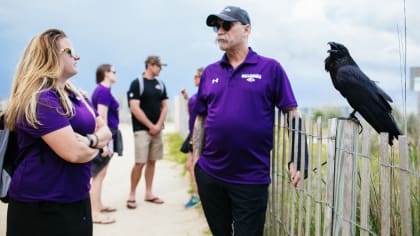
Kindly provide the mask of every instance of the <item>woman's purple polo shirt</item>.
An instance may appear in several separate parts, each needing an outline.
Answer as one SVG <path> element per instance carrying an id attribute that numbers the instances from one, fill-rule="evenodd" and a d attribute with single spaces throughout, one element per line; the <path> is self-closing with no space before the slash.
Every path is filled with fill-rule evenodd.
<path id="1" fill-rule="evenodd" d="M 195 121 L 197 114 L 195 108 L 197 101 L 197 94 L 195 94 L 189 98 L 188 103 L 189 121 L 189 127 L 190 135 L 192 135 L 193 130 Z"/>
<path id="2" fill-rule="evenodd" d="M 119 120 L 119 103 L 111 93 L 111 89 L 102 85 L 103 84 L 98 84 L 94 91 L 92 95 L 92 102 L 96 110 L 98 105 L 99 104 L 103 105 L 107 107 L 108 107 L 107 120 L 108 118 L 107 123 L 110 128 L 116 129 L 118 128 Z"/>
<path id="3" fill-rule="evenodd" d="M 280 64 L 273 59 L 262 57 L 249 48 L 249 52 L 244 62 L 235 69 L 229 64 L 226 55 L 219 61 L 208 66 L 203 72 L 200 83 L 196 108 L 196 113 L 206 116 L 205 129 L 205 141 L 203 151 L 197 164 L 209 175 L 226 182 L 241 184 L 270 184 L 270 154 L 273 144 L 274 109 L 276 105 L 280 109 L 298 107 L 287 76 Z"/>
<path id="4" fill-rule="evenodd" d="M 61 158 L 44 143 L 43 149 L 39 144 L 29 149 L 23 160 L 19 165 L 14 173 L 9 191 L 10 197 L 14 200 L 26 202 L 31 202 L 48 201 L 66 203 L 78 201 L 88 198 L 90 186 L 91 166 L 90 162 L 78 164 L 68 162 Z M 65 116 L 57 93 L 53 90 L 46 90 L 39 94 L 37 109 L 37 117 L 41 124 L 36 128 L 29 126 L 25 119 L 22 123 L 17 123 L 16 130 L 18 137 L 18 146 L 20 150 L 40 140 L 42 136 L 62 128 L 70 125 L 74 131 L 82 135 L 95 132 L 95 118 L 80 99 L 73 94 L 69 96 L 74 106 L 76 115 L 71 118 Z"/>

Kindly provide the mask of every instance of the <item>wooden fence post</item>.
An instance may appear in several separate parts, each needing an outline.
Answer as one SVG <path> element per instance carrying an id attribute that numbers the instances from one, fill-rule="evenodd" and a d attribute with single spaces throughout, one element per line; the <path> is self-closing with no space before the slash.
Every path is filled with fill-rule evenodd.
<path id="1" fill-rule="evenodd" d="M 305 230 L 305 234 L 306 236 L 310 236 L 311 220 L 312 211 L 311 207 L 312 195 L 313 191 L 312 190 L 312 165 L 313 151 L 313 147 L 314 123 L 312 118 L 310 118 L 309 121 L 309 126 L 308 133 L 309 131 L 308 140 L 308 176 L 306 182 L 307 180 L 306 201 L 306 211 Z"/>
<path id="2" fill-rule="evenodd" d="M 315 211 L 315 235 L 318 236 L 320 235 L 321 225 L 321 213 L 322 191 L 322 185 L 321 187 L 322 179 L 321 163 L 322 153 L 322 121 L 321 117 L 317 117 L 317 126 L 318 130 L 317 135 L 317 149 L 316 164 L 317 168 L 316 183 L 316 202 L 317 200 Z"/>
<path id="3" fill-rule="evenodd" d="M 335 164 L 334 204 L 334 209 L 333 235 L 354 235 L 354 225 L 351 225 L 355 218 L 355 210 L 356 204 L 354 204 L 355 200 L 354 184 L 355 180 L 355 165 L 357 149 L 357 138 L 358 126 L 354 121 L 338 119 L 337 140 L 337 152 Z"/>
<path id="4" fill-rule="evenodd" d="M 409 170 L 409 165 L 408 161 L 409 157 L 407 136 L 401 135 L 399 137 L 399 155 L 400 165 L 402 169 L 400 172 L 400 189 L 399 194 L 400 192 L 401 214 L 401 235 L 412 235 L 412 229 L 410 195 L 410 179 L 409 174 L 405 170 Z"/>
<path id="5" fill-rule="evenodd" d="M 289 226 L 288 228 L 289 222 L 289 218 L 288 210 L 290 206 L 289 189 L 289 179 L 287 173 L 286 173 L 288 169 L 287 165 L 288 161 L 288 157 L 290 157 L 290 153 L 291 149 L 286 147 L 288 147 L 286 140 L 291 140 L 291 131 L 287 124 L 288 124 L 288 117 L 290 116 L 284 116 L 283 119 L 284 132 L 283 133 L 283 148 L 282 155 L 283 153 L 282 162 L 282 174 L 283 172 L 282 179 L 282 207 L 281 218 L 283 230 L 283 234 L 288 234 Z M 290 119 L 289 122 L 291 121 Z"/>
<path id="6" fill-rule="evenodd" d="M 332 210 L 333 202 L 334 178 L 334 165 L 335 159 L 334 161 L 336 150 L 336 141 L 337 123 L 337 119 L 333 118 L 328 120 L 328 128 L 327 151 L 327 169 L 326 192 L 326 204 L 325 208 L 324 227 L 324 235 L 330 236 L 332 232 L 332 226 L 333 208 Z"/>
<path id="7" fill-rule="evenodd" d="M 303 212 L 304 208 L 303 206 L 304 198 L 306 193 L 305 188 L 305 183 L 304 178 L 305 168 L 306 160 L 305 162 L 306 142 L 306 137 L 305 139 L 306 133 L 305 118 L 303 114 L 301 114 L 301 125 L 297 119 L 296 123 L 298 123 L 299 130 L 298 137 L 300 140 L 301 145 L 300 154 L 300 161 L 301 159 L 300 166 L 301 180 L 296 191 L 300 192 L 299 196 L 298 213 L 298 222 L 297 226 L 298 230 L 298 236 L 302 236 L 303 222 Z"/>
<path id="8" fill-rule="evenodd" d="M 281 125 L 281 111 L 277 110 L 275 118 L 274 130 L 273 135 L 273 147 L 271 161 L 271 176 L 270 195 L 268 209 L 269 214 L 268 219 L 268 229 L 269 235 L 273 235 L 273 236 L 277 235 L 277 224 L 276 220 L 278 212 L 278 203 L 279 205 L 278 198 L 278 183 L 279 173 L 278 164 L 280 161 L 280 151 L 279 149 Z"/>
<path id="9" fill-rule="evenodd" d="M 381 236 L 386 236 L 390 235 L 390 216 L 391 218 L 390 209 L 390 194 L 391 196 L 390 183 L 391 180 L 390 175 L 390 165 L 389 167 L 390 162 L 388 152 L 388 133 L 380 133 L 380 149 L 379 151 L 381 163 L 380 170 L 381 168 L 381 199 L 380 203 L 381 215 Z"/>
<path id="10" fill-rule="evenodd" d="M 282 134 L 282 161 L 281 165 L 282 175 L 281 182 L 280 213 L 280 220 L 283 232 L 287 231 L 288 218 L 287 220 L 287 211 L 289 203 L 288 198 L 288 188 L 287 181 L 288 183 L 287 173 L 285 173 L 287 170 L 287 148 L 286 141 L 287 133 L 289 132 L 287 128 L 287 117 L 283 115 L 282 123 L 284 128 Z"/>
<path id="11" fill-rule="evenodd" d="M 361 169 L 362 173 L 361 174 L 361 182 L 360 205 L 360 222 L 362 228 L 360 231 L 360 236 L 369 236 L 369 232 L 363 229 L 369 229 L 369 221 L 370 195 L 371 163 L 369 159 L 371 148 L 371 129 L 366 129 L 363 133 L 362 159 L 361 163 L 362 163 Z"/>
<path id="12" fill-rule="evenodd" d="M 299 137 L 298 132 L 298 126 L 299 122 L 296 118 L 293 126 L 293 119 L 292 115 L 290 115 L 289 118 L 289 125 L 292 125 L 293 127 L 292 130 L 291 134 L 295 134 L 292 136 L 293 140 L 293 142 L 290 138 L 290 146 L 294 145 L 293 148 L 294 153 L 292 154 L 295 159 L 294 160 L 293 165 L 295 170 L 297 170 L 298 165 L 297 167 L 298 141 Z M 294 189 L 293 183 L 292 181 L 294 180 L 291 180 L 291 184 L 289 185 L 291 193 L 291 201 L 290 216 L 290 226 L 289 231 L 290 229 L 290 236 L 294 236 L 295 234 L 295 226 L 296 216 L 295 218 L 296 212 L 296 189 Z"/>

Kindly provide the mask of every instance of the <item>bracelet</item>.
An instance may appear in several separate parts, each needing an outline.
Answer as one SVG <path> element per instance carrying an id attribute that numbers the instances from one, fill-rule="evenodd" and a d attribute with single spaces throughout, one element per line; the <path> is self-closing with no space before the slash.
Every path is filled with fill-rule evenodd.
<path id="1" fill-rule="evenodd" d="M 97 133 L 93 133 L 93 135 L 96 139 L 96 141 L 95 145 L 92 146 L 95 148 L 96 148 L 99 143 L 99 139 L 97 135 L 95 134 Z"/>
<path id="2" fill-rule="evenodd" d="M 88 135 L 85 136 L 88 138 L 89 143 L 89 147 L 93 148 L 91 147 L 93 147 L 93 143 L 94 141 L 89 133 Z"/>

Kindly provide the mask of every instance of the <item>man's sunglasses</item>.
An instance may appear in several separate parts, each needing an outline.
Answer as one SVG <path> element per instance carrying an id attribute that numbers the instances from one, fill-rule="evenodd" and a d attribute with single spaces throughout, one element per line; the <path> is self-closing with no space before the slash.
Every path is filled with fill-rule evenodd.
<path id="1" fill-rule="evenodd" d="M 74 49 L 68 48 L 64 48 L 60 50 L 62 51 L 60 52 L 64 52 L 66 53 L 70 56 L 74 58 L 75 56 L 76 58 L 76 51 L 75 53 Z"/>
<path id="2" fill-rule="evenodd" d="M 215 22 L 213 28 L 214 32 L 218 32 L 220 28 L 224 28 L 222 29 L 227 32 L 228 31 L 231 29 L 234 23 L 235 22 L 226 21 L 224 21 L 220 23 L 219 22 Z"/>

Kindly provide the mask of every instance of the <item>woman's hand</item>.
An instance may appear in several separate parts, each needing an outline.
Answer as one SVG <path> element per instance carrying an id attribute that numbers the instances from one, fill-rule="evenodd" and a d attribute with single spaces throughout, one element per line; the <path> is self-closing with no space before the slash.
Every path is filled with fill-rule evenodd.
<path id="1" fill-rule="evenodd" d="M 103 120 L 99 115 L 96 119 L 96 129 L 94 135 L 96 140 L 94 140 L 94 148 L 96 148 L 100 149 L 106 146 L 108 143 L 112 138 L 112 134 L 110 130 Z"/>
<path id="2" fill-rule="evenodd" d="M 105 158 L 106 157 L 112 157 L 112 153 L 111 150 L 110 150 L 108 145 L 107 145 L 103 147 L 102 150 L 101 157 Z"/>

